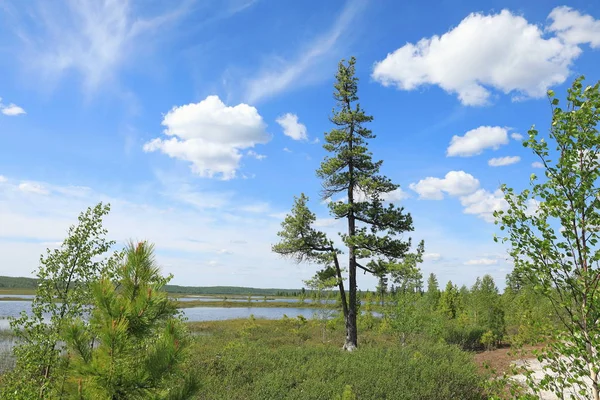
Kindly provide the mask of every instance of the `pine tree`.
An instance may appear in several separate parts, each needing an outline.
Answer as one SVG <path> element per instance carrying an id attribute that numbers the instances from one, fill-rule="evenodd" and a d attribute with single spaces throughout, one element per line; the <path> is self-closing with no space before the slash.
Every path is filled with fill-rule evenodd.
<path id="1" fill-rule="evenodd" d="M 458 288 L 450 281 L 448 281 L 445 290 L 441 295 L 440 299 L 439 306 L 440 311 L 450 319 L 454 319 L 457 317 L 460 307 L 460 294 Z"/>
<path id="2" fill-rule="evenodd" d="M 480 279 L 479 276 L 471 290 L 470 301 L 475 324 L 484 327 L 492 332 L 496 341 L 500 340 L 503 336 L 505 331 L 504 314 L 501 305 L 501 300 L 498 289 L 492 277 L 488 273 Z"/>
<path id="3" fill-rule="evenodd" d="M 435 274 L 431 273 L 429 276 L 427 283 L 427 289 L 426 296 L 427 302 L 431 310 L 435 310 L 438 306 L 439 301 L 440 297 L 440 292 L 437 278 Z"/>
<path id="4" fill-rule="evenodd" d="M 92 287 L 93 307 L 89 324 L 80 319 L 66 327 L 63 337 L 68 346 L 69 374 L 64 390 L 65 396 L 60 398 L 95 399 L 180 399 L 189 398 L 195 390 L 195 380 L 183 370 L 189 336 L 174 304 L 168 297 L 164 287 L 172 277 L 163 278 L 153 258 L 153 246 L 144 241 L 136 245 L 132 243 L 127 247 L 125 262 L 116 271 L 115 278 L 105 277 Z"/>
<path id="5" fill-rule="evenodd" d="M 351 351 L 357 347 L 357 268 L 375 275 L 396 270 L 410 254 L 411 240 L 399 240 L 396 236 L 413 230 L 411 215 L 390 203 L 386 205 L 385 198 L 392 192 L 398 189 L 398 185 L 392 183 L 390 179 L 380 174 L 381 161 L 373 161 L 367 141 L 376 137 L 365 125 L 372 121 L 373 117 L 367 115 L 358 103 L 358 80 L 355 76 L 355 59 L 351 58 L 347 63 L 343 59 L 339 64 L 334 87 L 334 97 L 337 103 L 330 120 L 335 127 L 325 135 L 324 148 L 331 154 L 325 158 L 317 172 L 317 176 L 322 179 L 322 198 L 334 200 L 329 202 L 330 213 L 337 219 L 346 219 L 348 229 L 340 237 L 347 248 L 348 260 L 348 299 L 346 321 L 346 337 L 344 348 Z M 306 250 L 303 237 L 287 235 L 291 243 L 296 245 L 298 251 Z M 320 250 L 332 257 L 342 252 L 338 249 L 327 246 Z M 319 236 L 320 240 L 331 245 L 333 241 Z M 423 247 L 420 246 L 415 257 L 421 257 Z M 335 196 L 341 196 L 344 200 L 333 199 Z M 274 247 L 274 251 L 279 252 L 280 247 Z M 310 252 L 318 251 L 313 246 Z M 368 264 L 361 260 L 369 260 Z"/>

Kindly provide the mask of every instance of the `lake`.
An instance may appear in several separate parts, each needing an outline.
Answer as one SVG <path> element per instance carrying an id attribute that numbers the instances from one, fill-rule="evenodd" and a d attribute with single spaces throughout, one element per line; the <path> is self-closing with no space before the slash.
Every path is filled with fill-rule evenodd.
<path id="1" fill-rule="evenodd" d="M 230 298 L 225 296 L 219 297 L 214 297 L 190 296 L 188 297 L 181 297 L 177 298 L 176 297 L 177 301 L 186 302 L 196 301 L 209 302 L 217 301 L 238 302 L 244 302 L 248 303 L 257 302 L 267 302 L 265 303 L 273 302 L 296 303 L 301 303 L 301 300 L 297 298 L 267 298 L 265 301 L 264 297 L 252 297 L 249 302 L 248 298 L 234 297 Z M 328 304 L 335 304 L 338 300 L 330 299 L 324 299 L 315 301 L 318 302 Z M 304 303 L 311 303 L 315 300 L 311 299 L 304 299 Z"/>
<path id="2" fill-rule="evenodd" d="M 291 318 L 301 315 L 307 318 L 312 318 L 314 314 L 319 315 L 320 309 L 296 307 L 290 308 L 264 307 L 241 307 L 237 308 L 213 307 L 194 307 L 181 309 L 190 322 L 209 321 L 233 319 L 248 318 L 253 314 L 256 318 L 275 319 L 279 319 L 283 318 L 284 314 Z M 9 325 L 8 317 L 15 317 L 19 315 L 21 311 L 31 312 L 31 301 L 0 301 L 0 329 L 7 329 Z"/>

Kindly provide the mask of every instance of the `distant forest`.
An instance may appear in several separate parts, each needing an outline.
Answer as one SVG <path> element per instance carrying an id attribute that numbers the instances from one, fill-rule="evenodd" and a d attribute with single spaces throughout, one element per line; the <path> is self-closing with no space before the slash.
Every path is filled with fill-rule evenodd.
<path id="1" fill-rule="evenodd" d="M 250 295 L 273 296 L 295 296 L 303 294 L 303 289 L 287 289 L 268 288 L 266 289 L 260 288 L 225 286 L 203 287 L 197 287 L 173 285 L 165 285 L 166 292 L 173 293 L 207 295 Z M 0 276 L 0 288 L 21 289 L 35 289 L 37 286 L 37 280 L 33 278 L 21 277 L 14 277 Z"/>

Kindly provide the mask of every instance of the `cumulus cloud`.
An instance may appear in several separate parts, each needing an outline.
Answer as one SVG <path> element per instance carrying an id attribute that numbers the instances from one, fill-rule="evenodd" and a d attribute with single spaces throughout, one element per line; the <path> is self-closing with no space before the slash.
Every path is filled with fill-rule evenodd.
<path id="1" fill-rule="evenodd" d="M 491 265 L 495 265 L 499 262 L 498 261 L 497 259 L 483 258 L 478 258 L 480 259 L 475 259 L 469 260 L 465 262 L 465 265 L 485 265 L 483 266 Z"/>
<path id="2" fill-rule="evenodd" d="M 11 103 L 7 105 L 2 103 L 2 98 L 0 98 L 0 112 L 5 115 L 8 116 L 16 116 L 26 114 L 25 110 L 21 107 L 16 105 L 13 103 Z"/>
<path id="3" fill-rule="evenodd" d="M 9 116 L 16 116 L 26 114 L 25 110 L 22 108 L 12 103 L 7 106 L 0 104 L 0 109 L 3 114 Z"/>
<path id="4" fill-rule="evenodd" d="M 519 156 L 507 156 L 505 157 L 492 158 L 488 160 L 488 165 L 491 166 L 496 167 L 501 166 L 505 166 L 517 163 L 521 160 Z"/>
<path id="5" fill-rule="evenodd" d="M 0 183 L 3 183 L 8 181 L 8 180 L 5 176 L 1 175 L 0 176 Z"/>
<path id="6" fill-rule="evenodd" d="M 478 216 L 487 222 L 494 222 L 494 218 L 493 214 L 495 211 L 506 210 L 508 206 L 508 204 L 504 198 L 503 192 L 499 189 L 493 192 L 490 192 L 484 189 L 480 189 L 468 195 L 460 197 L 461 204 L 464 208 L 463 212 L 466 214 L 470 214 Z"/>
<path id="7" fill-rule="evenodd" d="M 459 199 L 461 204 L 464 208 L 462 213 L 475 215 L 487 222 L 494 222 L 493 212 L 499 210 L 506 210 L 508 204 L 504 198 L 503 192 L 499 189 L 493 192 L 480 188 L 480 182 L 470 174 L 463 171 L 451 171 L 443 178 L 428 177 L 416 183 L 411 184 L 410 188 L 419 194 L 419 199 L 434 200 L 442 200 L 445 194 Z M 534 206 L 533 202 L 530 206 Z"/>
<path id="8" fill-rule="evenodd" d="M 555 32 L 557 36 L 565 42 L 573 45 L 577 45 L 585 43 L 589 43 L 592 48 L 600 48 L 600 20 L 595 19 L 589 15 L 583 15 L 578 11 L 566 6 L 561 6 L 552 10 L 549 17 L 553 22 L 548 29 L 551 32 Z"/>
<path id="9" fill-rule="evenodd" d="M 383 200 L 392 203 L 399 202 L 410 197 L 410 195 L 402 190 L 403 189 L 399 188 L 387 193 L 383 194 L 382 197 Z"/>
<path id="10" fill-rule="evenodd" d="M 468 157 L 482 153 L 484 149 L 492 148 L 493 149 L 497 149 L 503 145 L 508 144 L 509 140 L 506 128 L 495 126 L 482 126 L 464 133 L 464 136 L 460 136 L 454 135 L 447 150 L 447 157 L 455 156 Z"/>
<path id="11" fill-rule="evenodd" d="M 512 139 L 519 141 L 523 140 L 524 136 L 522 134 L 518 133 L 515 132 L 510 135 Z"/>
<path id="12" fill-rule="evenodd" d="M 530 165 L 534 168 L 544 168 L 544 164 L 541 162 L 537 161 L 535 162 L 534 162 Z"/>
<path id="13" fill-rule="evenodd" d="M 471 13 L 455 27 L 440 36 L 436 35 L 422 39 L 415 44 L 409 43 L 388 54 L 386 58 L 375 64 L 372 77 L 385 86 L 394 86 L 401 90 L 412 90 L 425 85 L 436 85 L 449 93 L 456 94 L 462 104 L 472 106 L 488 104 L 492 88 L 505 94 L 512 93 L 514 100 L 531 97 L 536 98 L 543 97 L 550 86 L 563 83 L 571 73 L 570 66 L 583 50 L 578 46 L 587 43 L 594 47 L 600 46 L 599 21 L 566 7 L 557 7 L 548 15 L 551 23 L 546 29 L 555 36 L 545 35 L 542 29 L 508 10 L 502 10 L 499 14 L 486 15 L 479 13 Z"/>
<path id="14" fill-rule="evenodd" d="M 458 196 L 465 195 L 475 192 L 479 187 L 479 181 L 470 174 L 463 171 L 451 171 L 446 174 L 444 178 L 428 177 L 416 183 L 409 184 L 410 188 L 419 194 L 419 199 L 438 200 L 442 200 L 445 193 L 452 196 Z"/>
<path id="15" fill-rule="evenodd" d="M 308 139 L 306 126 L 298 121 L 298 116 L 294 114 L 290 113 L 286 113 L 275 120 L 282 128 L 285 135 L 295 140 L 306 140 Z"/>
<path id="16" fill-rule="evenodd" d="M 218 176 L 225 180 L 235 178 L 242 155 L 241 150 L 267 143 L 271 138 L 266 132 L 266 125 L 256 108 L 243 103 L 233 107 L 227 106 L 216 96 L 209 96 L 203 101 L 172 108 L 165 116 L 162 123 L 166 128 L 163 133 L 171 139 L 156 138 L 144 145 L 144 152 L 160 151 L 174 158 L 190 162 L 192 171 L 200 176 L 211 178 Z"/>

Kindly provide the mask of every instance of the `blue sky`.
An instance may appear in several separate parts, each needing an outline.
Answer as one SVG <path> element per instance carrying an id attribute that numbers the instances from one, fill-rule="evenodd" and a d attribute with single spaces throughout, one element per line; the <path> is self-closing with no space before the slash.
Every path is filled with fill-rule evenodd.
<path id="1" fill-rule="evenodd" d="M 497 190 L 502 182 L 521 190 L 536 169 L 535 159 L 520 143 L 533 123 L 545 135 L 551 117 L 545 90 L 553 88 L 561 99 L 574 78 L 583 73 L 589 83 L 597 81 L 600 58 L 600 5 L 594 1 L 424 1 L 408 4 L 391 0 L 279 1 L 270 0 L 96 1 L 0 1 L 0 275 L 27 276 L 36 268 L 40 252 L 59 243 L 80 211 L 102 199 L 114 207 L 105 224 L 115 240 L 146 239 L 156 243 L 158 259 L 165 271 L 175 273 L 174 283 L 185 285 L 240 285 L 260 287 L 298 287 L 315 272 L 315 266 L 293 264 L 269 252 L 282 219 L 297 194 L 308 193 L 320 228 L 333 235 L 344 227 L 330 218 L 318 194 L 320 183 L 314 173 L 326 152 L 320 147 L 334 102 L 331 93 L 338 60 L 356 55 L 361 106 L 375 118 L 370 127 L 377 136 L 370 146 L 376 159 L 384 159 L 383 172 L 402 187 L 389 199 L 412 212 L 415 228 L 413 240 L 426 240 L 425 274 L 436 272 L 440 281 L 471 285 L 476 277 L 490 273 L 501 287 L 511 267 L 503 246 L 493 242 L 492 211 L 506 207 Z M 374 288 L 374 279 L 360 275 L 361 288 Z"/>

